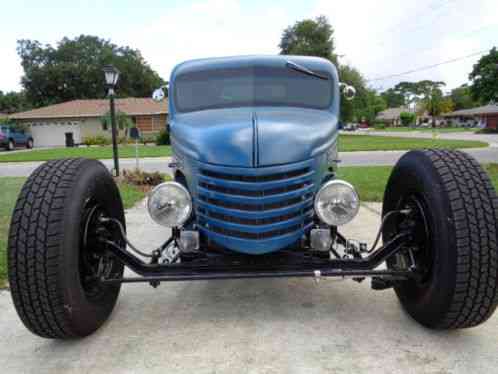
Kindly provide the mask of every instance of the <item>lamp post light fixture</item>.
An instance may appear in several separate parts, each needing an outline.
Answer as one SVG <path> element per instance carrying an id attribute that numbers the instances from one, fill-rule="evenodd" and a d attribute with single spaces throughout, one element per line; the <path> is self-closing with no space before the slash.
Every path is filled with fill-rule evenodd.
<path id="1" fill-rule="evenodd" d="M 113 152 L 114 164 L 115 176 L 119 176 L 119 161 L 118 157 L 117 136 L 117 130 L 115 116 L 115 105 L 114 98 L 115 92 L 114 90 L 119 78 L 120 71 L 111 65 L 106 65 L 103 69 L 105 77 L 106 85 L 108 90 L 108 94 L 110 101 L 110 111 L 112 134 L 112 138 Z"/>

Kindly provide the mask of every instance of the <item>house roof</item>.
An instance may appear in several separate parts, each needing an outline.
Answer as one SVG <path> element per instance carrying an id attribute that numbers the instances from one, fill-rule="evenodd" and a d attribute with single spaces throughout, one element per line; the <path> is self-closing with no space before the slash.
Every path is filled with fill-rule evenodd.
<path id="1" fill-rule="evenodd" d="M 483 106 L 474 108 L 459 110 L 452 112 L 444 114 L 443 116 L 447 117 L 462 116 L 472 116 L 488 114 L 498 114 L 498 104 L 490 104 Z"/>
<path id="2" fill-rule="evenodd" d="M 60 118 L 97 117 L 99 117 L 107 113 L 109 109 L 109 101 L 106 99 L 91 99 L 89 100 L 75 100 L 48 106 L 24 112 L 12 114 L 9 117 L 13 119 L 37 119 Z M 167 100 L 157 102 L 149 98 L 124 98 L 115 100 L 116 106 L 116 111 L 120 111 L 130 115 L 145 115 L 164 114 L 168 113 L 168 104 Z"/>
<path id="3" fill-rule="evenodd" d="M 396 108 L 389 108 L 383 111 L 378 113 L 377 118 L 377 119 L 382 120 L 394 120 L 399 118 L 401 113 L 404 112 L 409 112 L 409 109 L 405 107 L 400 107 Z"/>

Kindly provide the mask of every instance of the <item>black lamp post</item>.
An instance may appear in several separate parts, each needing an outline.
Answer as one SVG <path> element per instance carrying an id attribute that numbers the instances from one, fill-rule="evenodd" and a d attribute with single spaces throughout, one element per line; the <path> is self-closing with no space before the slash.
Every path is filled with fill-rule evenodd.
<path id="1" fill-rule="evenodd" d="M 117 136 L 117 131 L 115 117 L 115 108 L 114 97 L 115 93 L 114 89 L 118 81 L 120 72 L 114 66 L 110 65 L 106 65 L 103 69 L 105 76 L 106 85 L 108 89 L 108 95 L 110 99 L 110 115 L 111 119 L 112 135 L 113 153 L 115 174 L 115 175 L 119 177 L 119 161 L 118 157 Z"/>

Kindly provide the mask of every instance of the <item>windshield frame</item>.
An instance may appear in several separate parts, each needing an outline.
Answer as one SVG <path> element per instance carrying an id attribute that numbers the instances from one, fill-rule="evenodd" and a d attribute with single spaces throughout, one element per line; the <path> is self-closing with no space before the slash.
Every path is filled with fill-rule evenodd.
<path id="1" fill-rule="evenodd" d="M 172 91 L 172 99 L 175 109 L 178 114 L 195 112 L 205 110 L 256 107 L 287 107 L 330 111 L 334 103 L 334 97 L 336 93 L 334 89 L 334 77 L 329 71 L 320 69 L 313 71 L 327 78 L 325 79 L 314 76 L 307 75 L 286 66 L 279 67 L 261 66 L 243 66 L 227 68 L 209 69 L 205 69 L 183 73 L 176 76 Z M 180 105 L 178 96 L 179 88 L 177 84 L 184 76 L 201 75 L 209 75 L 215 72 L 228 75 L 228 77 L 233 74 L 243 76 L 244 72 L 248 78 L 252 76 L 254 80 L 258 75 L 263 76 L 261 73 L 267 73 L 272 70 L 279 72 L 287 72 L 291 75 L 295 75 L 296 79 L 314 80 L 321 83 L 327 82 L 328 88 L 328 99 L 326 104 L 318 105 L 305 105 L 301 102 L 285 101 L 279 102 L 275 100 L 260 100 L 254 93 L 250 100 L 244 101 L 235 101 L 232 103 L 219 103 L 207 106 L 201 106 L 196 109 L 185 109 Z M 251 84 L 257 87 L 257 80 Z"/>

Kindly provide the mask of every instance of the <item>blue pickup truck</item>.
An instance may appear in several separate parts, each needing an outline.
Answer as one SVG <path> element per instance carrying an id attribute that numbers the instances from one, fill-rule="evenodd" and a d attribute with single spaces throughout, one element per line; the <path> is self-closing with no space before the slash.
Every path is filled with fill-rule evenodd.
<path id="1" fill-rule="evenodd" d="M 33 148 L 34 144 L 34 141 L 31 135 L 25 133 L 25 131 L 9 125 L 0 125 L 0 147 L 2 147 L 9 151 L 14 149 L 19 146 L 25 147 L 29 149 Z"/>
<path id="2" fill-rule="evenodd" d="M 92 334 L 110 316 L 123 283 L 144 282 L 156 287 L 162 282 L 285 277 L 349 278 L 358 283 L 370 278 L 372 290 L 393 288 L 405 311 L 422 325 L 436 329 L 470 328 L 487 320 L 498 306 L 498 198 L 487 174 L 472 157 L 460 151 L 420 150 L 405 153 L 394 167 L 385 191 L 382 215 L 373 243 L 367 243 L 343 236 L 343 227 L 356 217 L 360 209 L 360 196 L 353 185 L 337 177 L 340 100 L 352 97 L 354 89 L 340 82 L 335 65 L 321 58 L 297 56 L 245 56 L 188 61 L 177 66 L 172 72 L 168 89 L 154 92 L 153 99 L 162 100 L 168 95 L 174 181 L 162 183 L 149 192 L 147 207 L 152 220 L 163 227 L 169 238 L 157 248 L 143 250 L 128 240 L 123 203 L 113 177 L 101 162 L 84 159 L 60 159 L 43 164 L 29 177 L 20 194 L 11 222 L 8 249 L 9 281 L 15 306 L 27 329 L 45 338 L 68 339 Z M 258 283 L 239 283 L 241 287 L 258 287 Z"/>

